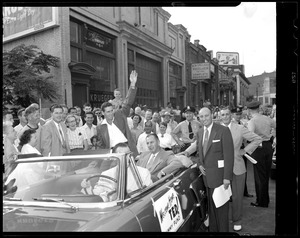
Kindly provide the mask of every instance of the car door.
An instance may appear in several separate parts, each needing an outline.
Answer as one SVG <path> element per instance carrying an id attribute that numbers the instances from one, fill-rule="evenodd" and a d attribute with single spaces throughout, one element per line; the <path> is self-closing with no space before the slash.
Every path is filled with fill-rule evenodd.
<path id="1" fill-rule="evenodd" d="M 134 213 L 139 221 L 142 231 L 183 231 L 187 232 L 192 231 L 200 231 L 204 220 L 202 217 L 200 207 L 202 206 L 205 211 L 204 200 L 201 196 L 205 194 L 205 188 L 197 166 L 193 166 L 187 169 L 183 168 L 159 180 L 152 185 L 139 191 L 124 201 L 124 207 Z"/>

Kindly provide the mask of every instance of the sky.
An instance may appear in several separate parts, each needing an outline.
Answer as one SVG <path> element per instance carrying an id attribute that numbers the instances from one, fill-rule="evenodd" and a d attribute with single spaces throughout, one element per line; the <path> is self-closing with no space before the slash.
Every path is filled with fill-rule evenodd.
<path id="1" fill-rule="evenodd" d="M 245 76 L 248 77 L 259 75 L 265 72 L 273 72 L 276 68 L 276 2 L 245 2 L 236 7 L 164 7 L 162 8 L 171 14 L 169 21 L 172 25 L 182 24 L 191 36 L 190 40 L 193 44 L 196 39 L 200 40 L 200 44 L 204 46 L 207 50 L 212 50 L 215 58 L 217 52 L 235 52 L 239 53 L 239 64 L 244 65 L 245 71 Z"/>

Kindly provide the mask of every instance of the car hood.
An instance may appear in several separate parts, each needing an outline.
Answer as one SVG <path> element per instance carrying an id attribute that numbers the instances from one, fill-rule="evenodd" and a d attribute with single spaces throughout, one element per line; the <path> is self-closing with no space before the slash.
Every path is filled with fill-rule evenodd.
<path id="1" fill-rule="evenodd" d="M 17 232 L 20 231 L 24 232 L 29 231 L 76 231 L 85 230 L 84 227 L 88 225 L 89 222 L 96 218 L 101 221 L 103 220 L 107 222 L 118 213 L 117 211 L 113 212 L 112 210 L 104 212 L 99 210 L 97 212 L 93 211 L 84 211 L 84 209 L 80 209 L 76 212 L 73 212 L 67 209 L 63 209 L 27 207 L 9 207 L 3 208 L 3 231 Z"/>

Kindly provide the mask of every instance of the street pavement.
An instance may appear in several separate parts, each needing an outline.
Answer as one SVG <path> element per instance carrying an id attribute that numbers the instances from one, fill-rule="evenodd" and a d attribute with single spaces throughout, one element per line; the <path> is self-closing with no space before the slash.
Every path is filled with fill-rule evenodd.
<path id="1" fill-rule="evenodd" d="M 236 233 L 240 235 L 260 235 L 264 236 L 271 235 L 275 235 L 275 214 L 276 200 L 275 202 L 276 194 L 276 180 L 272 180 L 270 177 L 269 184 L 269 189 L 270 203 L 268 208 L 254 207 L 250 205 L 251 202 L 255 202 L 256 199 L 255 194 L 255 190 L 253 168 L 253 164 L 248 161 L 247 166 L 247 182 L 248 192 L 255 196 L 251 198 L 244 197 L 243 204 L 243 209 L 242 230 Z M 234 233 L 232 222 L 230 225 L 230 231 Z M 231 217 L 231 204 L 230 206 L 230 219 Z"/>

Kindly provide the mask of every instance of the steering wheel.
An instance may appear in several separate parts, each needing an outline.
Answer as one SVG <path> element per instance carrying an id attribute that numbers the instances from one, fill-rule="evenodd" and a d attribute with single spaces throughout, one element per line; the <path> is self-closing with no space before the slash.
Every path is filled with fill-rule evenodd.
<path id="1" fill-rule="evenodd" d="M 105 178 L 114 182 L 117 183 L 117 180 L 114 178 L 107 176 L 108 175 L 96 174 L 98 175 L 94 175 L 87 178 L 86 181 L 87 182 L 91 179 L 98 177 L 100 178 L 101 177 Z M 112 194 L 116 192 L 116 190 L 114 190 L 112 191 L 108 193 L 107 192 L 107 197 L 111 196 Z M 87 190 L 88 189 L 84 188 L 85 193 L 88 194 Z M 92 189 L 91 188 L 92 194 L 94 194 Z"/>

